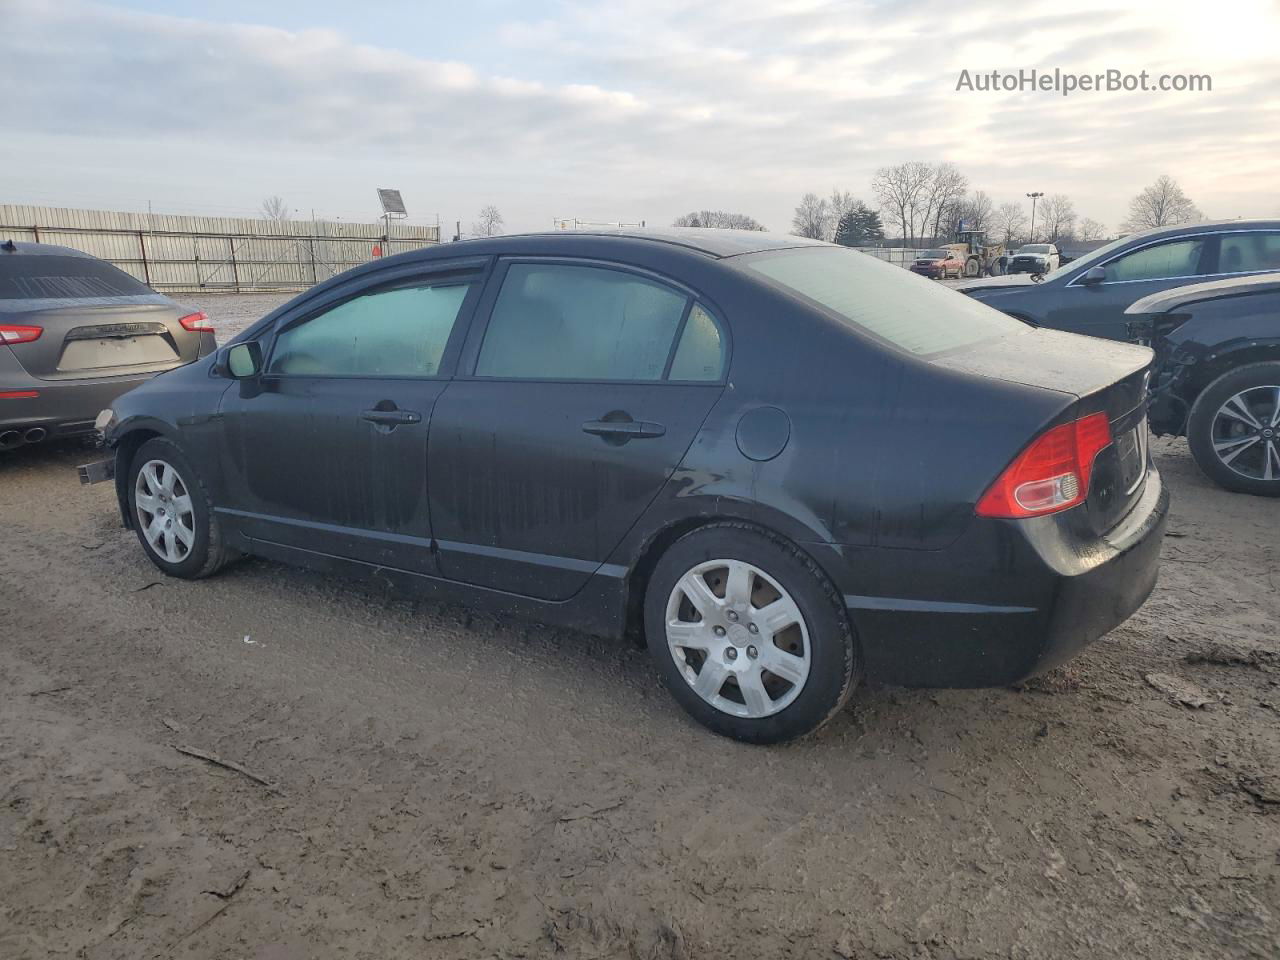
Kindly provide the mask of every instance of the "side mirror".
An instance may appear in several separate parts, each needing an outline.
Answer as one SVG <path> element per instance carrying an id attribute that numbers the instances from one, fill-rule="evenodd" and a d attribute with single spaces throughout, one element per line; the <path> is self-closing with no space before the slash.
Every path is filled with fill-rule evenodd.
<path id="1" fill-rule="evenodd" d="M 1102 283 L 1106 277 L 1106 273 L 1104 268 L 1100 266 L 1094 266 L 1087 270 L 1081 277 L 1081 283 L 1087 286 L 1092 286 Z"/>
<path id="2" fill-rule="evenodd" d="M 225 368 L 228 375 L 232 378 L 239 380 L 245 380 L 256 376 L 262 371 L 262 351 L 261 346 L 256 340 L 235 344 L 226 349 L 225 362 Z"/>

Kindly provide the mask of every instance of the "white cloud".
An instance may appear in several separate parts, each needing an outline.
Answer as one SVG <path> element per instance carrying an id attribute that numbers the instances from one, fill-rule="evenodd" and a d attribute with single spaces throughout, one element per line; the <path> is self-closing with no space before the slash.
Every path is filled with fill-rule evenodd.
<path id="1" fill-rule="evenodd" d="M 276 192 L 325 212 L 356 212 L 371 204 L 373 185 L 399 184 L 414 207 L 469 221 L 481 203 L 496 202 L 515 228 L 540 228 L 554 216 L 663 221 L 696 206 L 741 210 L 783 231 L 799 193 L 838 185 L 865 196 L 875 167 L 904 159 L 955 160 L 977 186 L 1004 200 L 1034 188 L 1072 194 L 1080 213 L 1118 224 L 1128 198 L 1161 172 L 1174 174 L 1207 212 L 1230 216 L 1280 213 L 1274 170 L 1280 151 L 1280 68 L 1274 55 L 1280 22 L 1274 3 L 1246 0 L 1226 16 L 1199 3 L 1148 0 L 1119 10 L 1101 0 L 1006 2 L 971 0 L 961 8 L 875 2 L 740 2 L 714 6 L 668 0 L 570 3 L 533 11 L 527 21 L 493 25 L 492 39 L 501 70 L 357 44 L 332 29 L 285 29 L 167 17 L 66 0 L 0 0 L 0 56 L 10 80 L 0 110 L 8 188 L 33 197 L 148 197 L 163 182 L 168 206 L 189 202 L 254 208 L 261 196 Z M 1086 72 L 1108 69 L 1211 73 L 1215 91 L 1205 94 L 979 94 L 954 91 L 958 71 L 1035 67 Z"/>

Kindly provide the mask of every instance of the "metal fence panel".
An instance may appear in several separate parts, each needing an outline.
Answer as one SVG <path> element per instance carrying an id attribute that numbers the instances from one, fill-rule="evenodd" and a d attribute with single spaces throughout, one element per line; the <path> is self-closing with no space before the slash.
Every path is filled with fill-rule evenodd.
<path id="1" fill-rule="evenodd" d="M 384 222 L 271 221 L 262 219 L 150 214 L 0 204 L 0 238 L 68 246 L 110 262 L 158 290 L 166 292 L 281 290 L 300 290 L 375 258 L 375 247 L 385 256 L 439 243 L 439 227 L 390 224 L 389 235 Z"/>

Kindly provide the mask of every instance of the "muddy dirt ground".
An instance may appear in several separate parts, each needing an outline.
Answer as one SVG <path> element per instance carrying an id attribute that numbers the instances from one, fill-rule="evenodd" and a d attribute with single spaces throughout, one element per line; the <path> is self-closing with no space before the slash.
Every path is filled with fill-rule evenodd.
<path id="1" fill-rule="evenodd" d="M 162 578 L 119 524 L 109 486 L 79 487 L 73 466 L 93 453 L 79 444 L 25 448 L 0 460 L 0 957 L 148 958 L 815 957 L 827 958 L 1277 957 L 1280 940 L 1280 502 L 1223 493 L 1201 478 L 1181 441 L 1152 444 L 1176 500 L 1159 588 L 1141 612 L 1070 665 L 1020 690 L 948 691 L 867 690 L 819 736 L 785 748 L 757 749 L 718 739 L 689 722 L 666 695 L 642 652 L 612 642 L 410 601 L 254 559 L 198 584 Z M 270 298 L 204 298 L 223 331 L 267 310 Z M 1189 707 L 1146 679 L 1166 674 L 1192 685 Z"/>

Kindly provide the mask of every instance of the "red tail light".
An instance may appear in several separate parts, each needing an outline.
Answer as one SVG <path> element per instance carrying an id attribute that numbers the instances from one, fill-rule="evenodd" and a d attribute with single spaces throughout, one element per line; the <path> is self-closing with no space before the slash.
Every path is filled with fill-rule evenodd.
<path id="1" fill-rule="evenodd" d="M 213 326 L 207 315 L 203 311 L 199 311 L 180 318 L 179 322 L 184 329 L 190 332 L 214 332 Z"/>
<path id="2" fill-rule="evenodd" d="M 35 341 L 41 336 L 42 330 L 41 326 L 0 324 L 0 341 L 7 344 L 24 343 Z"/>
<path id="3" fill-rule="evenodd" d="M 1094 462 L 1098 453 L 1112 442 L 1110 425 L 1106 414 L 1100 412 L 1048 430 L 1038 438 L 1012 462 L 980 499 L 976 511 L 979 516 L 1013 518 L 1042 515 L 1067 509 L 1085 500 L 1087 496 Z"/>

